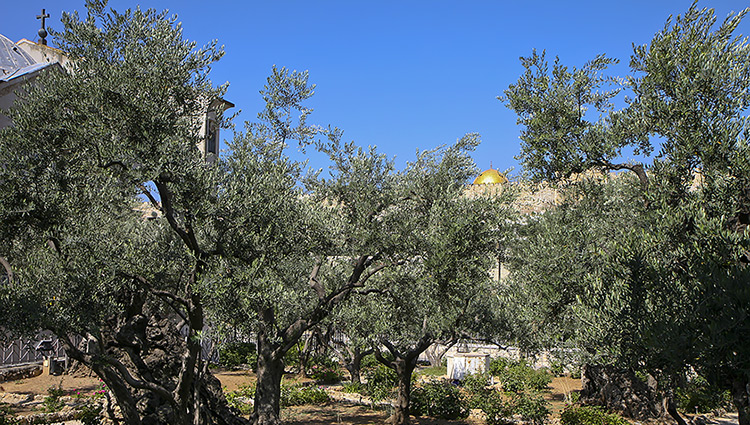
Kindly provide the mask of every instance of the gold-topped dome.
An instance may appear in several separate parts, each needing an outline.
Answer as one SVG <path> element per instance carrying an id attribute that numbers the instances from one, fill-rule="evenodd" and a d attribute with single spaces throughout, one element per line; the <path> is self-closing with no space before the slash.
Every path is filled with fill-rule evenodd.
<path id="1" fill-rule="evenodd" d="M 473 183 L 474 185 L 491 184 L 504 184 L 508 182 L 508 179 L 501 173 L 494 169 L 490 168 L 490 169 L 484 171 L 475 179 Z"/>

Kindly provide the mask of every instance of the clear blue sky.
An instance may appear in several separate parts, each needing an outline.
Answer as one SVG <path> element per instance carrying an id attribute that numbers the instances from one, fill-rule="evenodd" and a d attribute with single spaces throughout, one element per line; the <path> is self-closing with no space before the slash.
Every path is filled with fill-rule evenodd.
<path id="1" fill-rule="evenodd" d="M 633 43 L 646 44 L 672 14 L 682 14 L 690 5 L 690 0 L 546 1 L 368 1 L 350 0 L 214 2 L 184 0 L 127 2 L 111 0 L 109 5 L 119 11 L 140 4 L 142 8 L 170 9 L 183 24 L 185 36 L 202 44 L 216 38 L 225 47 L 226 55 L 213 69 L 212 78 L 215 83 L 231 82 L 227 98 L 243 111 L 236 121 L 239 130 L 244 120 L 253 120 L 262 106 L 259 93 L 273 64 L 299 70 L 309 70 L 311 81 L 317 84 L 316 94 L 307 105 L 315 109 L 310 122 L 343 128 L 345 140 L 353 140 L 360 145 L 377 145 L 380 151 L 396 157 L 399 164 L 414 158 L 414 151 L 452 142 L 467 132 L 479 132 L 484 142 L 474 157 L 481 169 L 517 166 L 513 157 L 519 153 L 517 117 L 495 98 L 523 72 L 518 59 L 535 48 L 560 57 L 565 64 L 577 67 L 600 52 L 623 60 L 614 72 L 625 75 Z M 16 0 L 5 4 L 0 15 L 0 32 L 14 41 L 24 38 L 35 40 L 39 22 L 35 17 L 44 6 L 51 15 L 49 26 L 60 29 L 61 11 L 85 10 L 84 0 Z M 714 8 L 720 20 L 731 12 L 750 6 L 750 2 L 737 0 L 702 0 L 698 6 Z M 741 26 L 741 33 L 750 34 L 750 17 Z"/>

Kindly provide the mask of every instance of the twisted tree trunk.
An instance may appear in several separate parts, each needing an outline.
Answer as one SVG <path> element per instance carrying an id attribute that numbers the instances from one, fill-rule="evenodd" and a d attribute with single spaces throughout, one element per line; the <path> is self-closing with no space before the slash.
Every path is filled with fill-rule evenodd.
<path id="1" fill-rule="evenodd" d="M 202 310 L 193 306 L 186 322 L 175 316 L 164 316 L 157 305 L 146 302 L 144 294 L 134 294 L 122 313 L 106 320 L 97 335 L 89 335 L 88 350 L 76 347 L 68 337 L 61 336 L 66 351 L 71 358 L 88 367 L 104 382 L 118 405 L 124 422 L 129 425 L 156 424 L 196 425 L 201 424 L 232 425 L 246 425 L 250 423 L 229 407 L 221 389 L 221 384 L 208 370 L 208 365 L 200 360 L 201 348 L 199 339 L 184 336 L 183 325 L 188 324 L 188 335 L 195 335 L 197 325 L 202 327 Z"/>
<path id="2" fill-rule="evenodd" d="M 732 382 L 732 390 L 733 402 L 738 411 L 739 425 L 750 425 L 750 382 L 746 377 L 745 379 L 739 378 L 735 378 Z"/>

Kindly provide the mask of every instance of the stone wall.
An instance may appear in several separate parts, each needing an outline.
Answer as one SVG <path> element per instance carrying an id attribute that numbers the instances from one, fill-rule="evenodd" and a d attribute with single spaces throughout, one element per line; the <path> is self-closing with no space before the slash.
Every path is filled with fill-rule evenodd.
<path id="1" fill-rule="evenodd" d="M 39 364 L 34 364 L 0 369 L 0 383 L 3 382 L 12 381 L 31 378 L 42 374 L 42 363 L 37 363 Z"/>

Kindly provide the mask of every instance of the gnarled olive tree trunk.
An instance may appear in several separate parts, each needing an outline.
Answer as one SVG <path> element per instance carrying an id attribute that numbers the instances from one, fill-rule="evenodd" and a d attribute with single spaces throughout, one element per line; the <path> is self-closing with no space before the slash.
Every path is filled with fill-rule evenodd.
<path id="1" fill-rule="evenodd" d="M 739 425 L 750 425 L 750 379 L 735 378 L 732 382 L 732 392 L 733 402 L 738 412 Z"/>
<path id="2" fill-rule="evenodd" d="M 129 425 L 151 424 L 188 425 L 208 424 L 225 425 L 247 425 L 249 422 L 228 406 L 219 382 L 208 370 L 208 363 L 201 360 L 201 343 L 195 336 L 203 327 L 203 314 L 198 297 L 193 297 L 180 301 L 185 303 L 187 313 L 185 317 L 164 312 L 162 306 L 147 297 L 147 292 L 129 294 L 124 312 L 105 320 L 98 333 L 88 335 L 87 349 L 75 346 L 69 338 L 61 336 L 66 351 L 71 358 L 90 368 L 106 385 L 119 407 L 124 422 Z"/>

